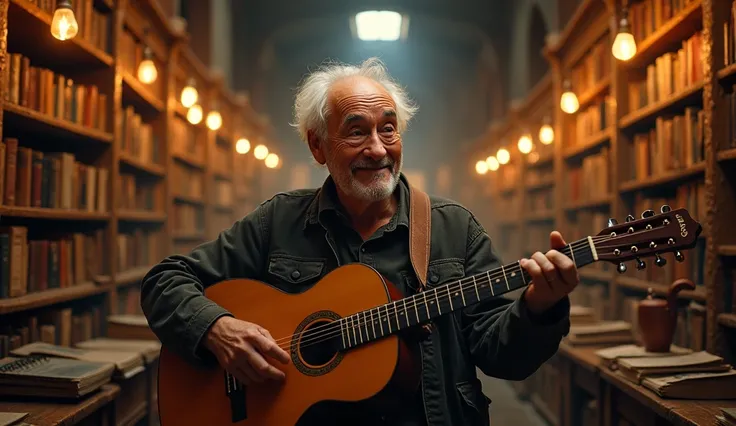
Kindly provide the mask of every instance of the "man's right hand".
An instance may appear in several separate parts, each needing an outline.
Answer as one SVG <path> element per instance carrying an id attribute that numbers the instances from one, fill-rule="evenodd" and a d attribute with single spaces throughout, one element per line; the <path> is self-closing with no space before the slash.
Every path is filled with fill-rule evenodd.
<path id="1" fill-rule="evenodd" d="M 259 383 L 269 379 L 276 380 L 283 380 L 285 376 L 284 372 L 272 365 L 263 355 L 268 355 L 284 364 L 288 363 L 290 358 L 287 352 L 280 348 L 268 331 L 259 325 L 237 319 L 227 316 L 223 316 L 214 323 L 206 335 L 204 344 L 216 357 L 221 366 L 236 377 L 240 381 L 246 384 Z"/>

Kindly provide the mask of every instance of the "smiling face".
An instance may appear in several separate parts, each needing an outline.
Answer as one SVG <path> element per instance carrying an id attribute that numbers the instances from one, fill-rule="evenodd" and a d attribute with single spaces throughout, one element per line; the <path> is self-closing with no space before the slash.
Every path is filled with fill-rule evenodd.
<path id="1" fill-rule="evenodd" d="M 310 147 L 316 160 L 321 164 L 326 164 L 338 188 L 346 195 L 365 201 L 377 201 L 390 197 L 398 183 L 402 160 L 402 146 L 401 137 L 397 130 L 396 106 L 390 94 L 379 84 L 365 77 L 351 77 L 336 82 L 331 88 L 328 97 L 328 105 L 330 113 L 327 119 L 327 140 L 317 142 L 314 137 L 310 137 Z"/>

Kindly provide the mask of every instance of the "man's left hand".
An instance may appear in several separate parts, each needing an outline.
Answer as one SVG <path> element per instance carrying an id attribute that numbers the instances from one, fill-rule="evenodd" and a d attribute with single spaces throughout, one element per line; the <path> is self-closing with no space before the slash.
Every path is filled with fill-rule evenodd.
<path id="1" fill-rule="evenodd" d="M 557 250 L 563 247 L 567 244 L 559 232 L 553 231 L 550 235 L 550 245 L 552 249 L 545 254 L 538 252 L 534 253 L 530 259 L 521 259 L 520 264 L 532 276 L 532 281 L 529 285 L 524 297 L 528 309 L 534 314 L 541 315 L 571 292 L 579 284 L 579 276 L 576 267 L 571 259 Z"/>

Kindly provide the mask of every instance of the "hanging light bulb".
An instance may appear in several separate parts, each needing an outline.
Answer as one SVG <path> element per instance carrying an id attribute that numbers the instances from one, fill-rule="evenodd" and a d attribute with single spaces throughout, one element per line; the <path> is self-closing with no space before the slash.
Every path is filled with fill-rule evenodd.
<path id="1" fill-rule="evenodd" d="M 539 136 L 538 134 L 539 139 L 542 144 L 547 145 L 551 144 L 554 140 L 554 130 L 550 124 L 550 120 L 549 117 L 545 117 L 544 123 L 541 127 L 539 131 Z"/>
<path id="2" fill-rule="evenodd" d="M 534 151 L 530 153 L 528 157 L 529 163 L 532 164 L 536 163 L 539 159 L 539 153 L 536 151 Z"/>
<path id="3" fill-rule="evenodd" d="M 69 0 L 58 0 L 53 16 L 50 28 L 52 36 L 59 40 L 68 40 L 74 38 L 78 32 L 78 24 L 73 10 Z"/>
<path id="4" fill-rule="evenodd" d="M 484 161 L 478 161 L 475 166 L 475 169 L 478 174 L 483 175 L 487 173 L 488 169 L 488 164 Z"/>
<path id="5" fill-rule="evenodd" d="M 264 162 L 266 167 L 270 168 L 272 169 L 277 167 L 279 163 L 279 157 L 274 153 L 269 153 L 266 157 Z"/>
<path id="6" fill-rule="evenodd" d="M 504 148 L 500 148 L 502 149 L 499 149 L 496 155 L 496 159 L 498 160 L 499 164 L 503 165 L 507 164 L 510 160 L 510 154 L 508 150 Z"/>
<path id="7" fill-rule="evenodd" d="M 500 166 L 499 162 L 495 156 L 489 156 L 486 160 L 486 162 L 490 171 L 494 171 L 498 170 Z"/>
<path id="8" fill-rule="evenodd" d="M 211 130 L 218 130 L 222 125 L 222 117 L 218 110 L 214 110 L 209 112 L 206 121 L 207 127 Z"/>
<path id="9" fill-rule="evenodd" d="M 187 119 L 191 124 L 196 125 L 200 123 L 203 117 L 203 112 L 201 106 L 195 103 L 187 112 Z"/>
<path id="10" fill-rule="evenodd" d="M 155 64 L 153 60 L 153 55 L 150 47 L 146 46 L 143 52 L 143 59 L 139 65 L 137 75 L 138 73 L 138 78 L 142 83 L 149 84 L 153 83 L 157 78 L 157 69 Z"/>
<path id="11" fill-rule="evenodd" d="M 246 138 L 240 138 L 236 143 L 236 152 L 240 154 L 246 154 L 250 149 L 250 141 Z"/>
<path id="12" fill-rule="evenodd" d="M 569 79 L 565 79 L 563 83 L 563 92 L 560 99 L 560 106 L 562 110 L 566 113 L 571 114 L 576 113 L 579 107 L 579 102 L 576 95 L 572 90 L 571 84 Z"/>
<path id="13" fill-rule="evenodd" d="M 197 102 L 198 98 L 198 92 L 196 88 L 196 81 L 191 77 L 187 82 L 186 86 L 182 90 L 180 97 L 180 102 L 185 108 L 189 108 Z"/>
<path id="14" fill-rule="evenodd" d="M 522 154 L 527 154 L 531 152 L 533 147 L 533 143 L 530 135 L 526 134 L 523 134 L 519 139 L 517 143 L 517 146 L 519 150 Z"/>
<path id="15" fill-rule="evenodd" d="M 619 25 L 618 32 L 612 45 L 612 55 L 617 59 L 623 61 L 627 61 L 634 57 L 637 51 L 636 43 L 633 35 L 630 29 L 628 21 L 628 7 L 624 7 L 622 10 L 622 16 Z"/>
<path id="16" fill-rule="evenodd" d="M 267 156 L 269 152 L 268 148 L 264 145 L 260 144 L 254 148 L 254 157 L 259 160 L 264 160 Z"/>

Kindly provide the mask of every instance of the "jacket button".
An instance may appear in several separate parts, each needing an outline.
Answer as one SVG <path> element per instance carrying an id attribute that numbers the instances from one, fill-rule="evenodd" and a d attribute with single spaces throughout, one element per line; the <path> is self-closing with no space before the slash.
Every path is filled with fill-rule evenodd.
<path id="1" fill-rule="evenodd" d="M 291 274 L 292 279 L 298 279 L 300 276 L 301 275 L 299 271 L 298 270 L 294 270 Z"/>
<path id="2" fill-rule="evenodd" d="M 439 276 L 435 274 L 432 274 L 430 277 L 430 281 L 433 283 L 437 283 L 439 279 Z"/>

